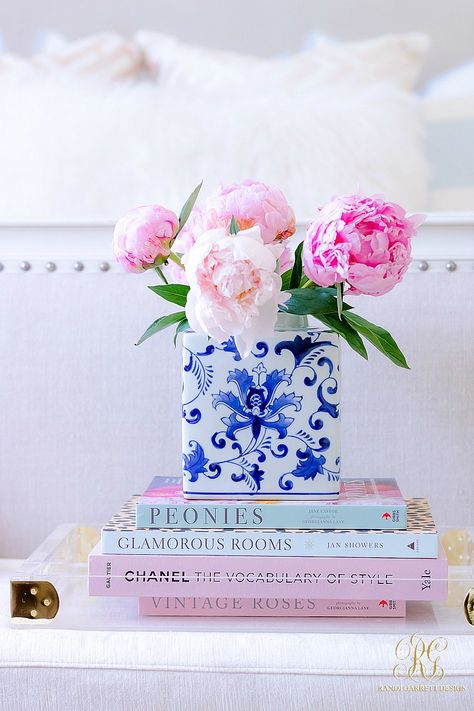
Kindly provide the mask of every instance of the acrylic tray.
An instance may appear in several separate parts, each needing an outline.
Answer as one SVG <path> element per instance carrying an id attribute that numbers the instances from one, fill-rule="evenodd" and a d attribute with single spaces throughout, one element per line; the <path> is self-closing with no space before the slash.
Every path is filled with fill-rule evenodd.
<path id="1" fill-rule="evenodd" d="M 406 618 L 360 618 L 324 617 L 273 618 L 151 617 L 139 616 L 137 598 L 93 597 L 88 596 L 88 555 L 100 539 L 100 530 L 92 527 L 67 524 L 56 528 L 11 577 L 11 625 L 19 628 L 40 629 L 51 627 L 67 629 L 114 630 L 179 630 L 248 631 L 346 633 L 402 633 L 411 632 L 441 634 L 474 634 L 474 527 L 459 529 L 444 527 L 440 528 L 440 537 L 449 559 L 448 598 L 442 602 L 408 602 Z"/>

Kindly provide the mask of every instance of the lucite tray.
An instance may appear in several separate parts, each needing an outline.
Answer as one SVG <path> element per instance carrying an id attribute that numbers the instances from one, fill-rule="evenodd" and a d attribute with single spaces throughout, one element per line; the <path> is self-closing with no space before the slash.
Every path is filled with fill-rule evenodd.
<path id="1" fill-rule="evenodd" d="M 409 632 L 447 634 L 474 634 L 474 528 L 457 529 L 446 527 L 440 529 L 440 536 L 449 559 L 448 598 L 442 602 L 408 602 L 406 618 L 384 618 L 300 617 L 296 618 L 154 617 L 138 616 L 138 601 L 134 598 L 92 597 L 88 596 L 88 555 L 100 538 L 100 530 L 94 527 L 68 524 L 56 528 L 11 577 L 11 625 L 20 628 L 43 629 L 47 626 L 66 629 L 121 630 L 205 630 L 224 631 L 228 630 L 285 632 L 358 633 L 405 633 Z"/>

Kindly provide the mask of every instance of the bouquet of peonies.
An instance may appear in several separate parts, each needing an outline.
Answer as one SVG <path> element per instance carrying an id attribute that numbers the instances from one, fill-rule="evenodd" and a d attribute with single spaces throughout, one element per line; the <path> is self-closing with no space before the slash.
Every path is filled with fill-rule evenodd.
<path id="1" fill-rule="evenodd" d="M 288 240 L 296 231 L 295 215 L 281 191 L 261 183 L 248 180 L 221 189 L 199 206 L 195 205 L 201 185 L 188 198 L 178 218 L 174 212 L 157 205 L 139 207 L 118 220 L 114 233 L 114 255 L 127 271 L 138 272 L 154 269 L 163 283 L 148 288 L 158 295 L 180 307 L 179 311 L 160 317 L 145 331 L 138 343 L 171 325 L 176 325 L 176 335 L 189 328 L 222 342 L 233 338 L 242 358 L 248 355 L 259 338 L 269 336 L 274 330 L 278 312 L 314 316 L 327 327 L 341 335 L 356 352 L 367 358 L 364 337 L 397 365 L 407 368 L 406 359 L 388 331 L 356 314 L 343 296 L 363 294 L 377 296 L 385 294 L 400 282 L 411 260 L 411 240 L 423 218 L 407 215 L 403 208 L 378 196 L 367 197 L 352 195 L 335 198 L 319 209 L 302 242 L 292 251 Z"/>

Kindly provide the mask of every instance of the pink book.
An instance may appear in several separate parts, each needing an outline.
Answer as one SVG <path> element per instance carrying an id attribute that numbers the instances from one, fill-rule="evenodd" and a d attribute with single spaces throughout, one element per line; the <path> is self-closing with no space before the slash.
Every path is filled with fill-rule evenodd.
<path id="1" fill-rule="evenodd" d="M 221 598 L 193 597 L 141 597 L 139 601 L 139 614 L 146 616 L 168 616 L 255 617 L 406 617 L 406 601 L 392 600 L 343 601 L 335 600 L 324 600 L 301 598 L 247 598 L 225 597 Z"/>
<path id="2" fill-rule="evenodd" d="M 447 598 L 448 564 L 444 553 L 440 547 L 440 557 L 433 559 L 359 558 L 306 557 L 209 556 L 112 554 L 101 554 L 97 545 L 89 556 L 89 591 L 90 595 L 146 597 L 160 596 L 233 597 L 253 598 L 257 596 L 266 597 L 335 599 L 377 599 L 434 600 Z"/>

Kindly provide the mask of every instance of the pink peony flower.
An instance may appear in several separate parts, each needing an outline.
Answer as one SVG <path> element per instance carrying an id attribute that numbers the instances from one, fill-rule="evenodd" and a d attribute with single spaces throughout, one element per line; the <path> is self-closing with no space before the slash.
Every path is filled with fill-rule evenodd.
<path id="1" fill-rule="evenodd" d="M 424 218 L 420 216 L 408 217 L 401 206 L 383 200 L 379 196 L 367 197 L 353 195 L 334 199 L 319 209 L 316 219 L 308 228 L 303 249 L 303 263 L 306 276 L 317 284 L 326 287 L 345 281 L 349 287 L 348 291 L 354 294 L 382 295 L 389 291 L 400 281 L 407 270 L 411 259 L 411 239 Z"/>
<path id="2" fill-rule="evenodd" d="M 152 205 L 139 207 L 126 213 L 117 223 L 114 230 L 113 249 L 117 261 L 129 272 L 140 272 L 160 265 L 166 260 L 170 252 L 172 242 L 178 227 L 178 217 L 171 211 L 158 205 Z"/>
<path id="3" fill-rule="evenodd" d="M 205 207 L 195 205 L 188 220 L 182 230 L 177 237 L 173 245 L 173 252 L 185 255 L 203 232 L 207 231 L 206 226 L 210 219 Z M 185 270 L 171 260 L 165 265 L 164 272 L 170 283 L 178 283 L 187 284 L 188 282 Z M 278 273 L 282 274 L 293 266 L 294 260 L 293 250 L 285 244 L 279 258 L 279 266 Z M 232 215 L 229 219 L 223 220 L 220 226 L 228 228 L 225 233 L 229 235 L 228 230 Z"/>
<path id="4" fill-rule="evenodd" d="M 286 300 L 289 295 L 281 292 L 281 278 L 275 271 L 277 259 L 283 250 L 281 245 L 265 245 L 259 227 L 241 231 L 235 236 L 228 234 L 226 228 L 219 227 L 202 234 L 183 258 L 190 287 L 187 300 L 186 315 L 193 331 L 206 334 L 222 342 L 233 336 L 242 358 L 248 355 L 257 340 L 272 333 L 277 319 L 278 305 Z"/>
<path id="5" fill-rule="evenodd" d="M 280 190 L 260 182 L 246 180 L 241 183 L 223 187 L 205 201 L 202 211 L 202 225 L 205 230 L 221 227 L 228 227 L 232 217 L 236 219 L 240 230 L 244 230 L 256 225 L 260 226 L 262 240 L 267 244 L 284 240 L 293 235 L 296 229 L 295 216 L 293 211 Z"/>

